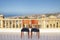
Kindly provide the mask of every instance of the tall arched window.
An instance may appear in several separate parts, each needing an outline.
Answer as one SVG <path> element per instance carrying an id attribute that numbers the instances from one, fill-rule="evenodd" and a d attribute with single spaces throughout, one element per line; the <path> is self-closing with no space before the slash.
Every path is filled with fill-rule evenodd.
<path id="1" fill-rule="evenodd" d="M 5 21 L 3 19 L 3 24 L 4 22 L 3 27 L 4 29 L 5 27 Z"/>
<path id="2" fill-rule="evenodd" d="M 48 28 L 49 28 L 48 24 L 47 27 Z"/>
<path id="3" fill-rule="evenodd" d="M 56 26 L 58 29 L 58 23 L 57 21 L 57 26 Z"/>
<path id="4" fill-rule="evenodd" d="M 52 28 L 52 24 L 50 24 L 51 29 Z"/>
<path id="5" fill-rule="evenodd" d="M 11 29 L 12 22 L 10 19 L 10 27 Z"/>
<path id="6" fill-rule="evenodd" d="M 55 24 L 53 24 L 54 29 L 55 28 Z"/>

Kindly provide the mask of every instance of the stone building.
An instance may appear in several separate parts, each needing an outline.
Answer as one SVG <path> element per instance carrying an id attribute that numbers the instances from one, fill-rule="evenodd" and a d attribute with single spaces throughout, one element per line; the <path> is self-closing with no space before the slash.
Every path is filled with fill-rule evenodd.
<path id="1" fill-rule="evenodd" d="M 18 28 L 27 27 L 32 28 L 33 27 L 46 28 L 60 28 L 60 18 L 58 18 L 55 16 L 51 15 L 48 17 L 45 16 L 47 15 L 42 15 L 41 18 L 35 19 L 37 18 L 33 19 L 35 18 L 31 19 L 32 18 L 28 19 L 16 19 L 12 18 L 14 19 L 8 18 L 4 18 L 4 16 L 2 15 L 0 15 L 0 28 Z"/>

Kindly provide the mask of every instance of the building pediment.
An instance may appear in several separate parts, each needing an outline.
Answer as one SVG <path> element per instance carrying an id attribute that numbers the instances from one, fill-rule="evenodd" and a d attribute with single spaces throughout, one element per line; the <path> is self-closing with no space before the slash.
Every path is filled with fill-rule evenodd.
<path id="1" fill-rule="evenodd" d="M 57 18 L 57 17 L 52 15 L 50 16 L 48 17 L 50 18 Z"/>

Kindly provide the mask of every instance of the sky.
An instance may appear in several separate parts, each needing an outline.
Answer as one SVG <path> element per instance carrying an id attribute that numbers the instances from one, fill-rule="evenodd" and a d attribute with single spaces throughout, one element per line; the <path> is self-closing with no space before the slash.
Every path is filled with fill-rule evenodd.
<path id="1" fill-rule="evenodd" d="M 51 13 L 60 12 L 60 0 L 0 0 L 0 14 L 2 14 L 6 16 L 21 15 L 19 16 L 24 15 L 37 14 L 47 13 Z"/>

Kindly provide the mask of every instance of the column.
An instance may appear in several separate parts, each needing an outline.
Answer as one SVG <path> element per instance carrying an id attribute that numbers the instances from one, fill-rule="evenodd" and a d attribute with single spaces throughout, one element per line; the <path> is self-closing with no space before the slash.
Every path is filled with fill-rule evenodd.
<path id="1" fill-rule="evenodd" d="M 55 21 L 55 28 L 57 28 L 57 25 Z"/>
<path id="2" fill-rule="evenodd" d="M 58 23 L 60 29 L 60 19 L 59 21 L 59 25 Z"/>
<path id="3" fill-rule="evenodd" d="M 15 21 L 14 25 L 15 23 L 15 29 L 16 27 L 16 19 Z"/>
<path id="4" fill-rule="evenodd" d="M 6 19 L 5 21 L 5 29 L 6 27 Z"/>
<path id="5" fill-rule="evenodd" d="M 18 29 L 20 27 L 19 24 L 19 19 L 18 22 Z"/>
<path id="6" fill-rule="evenodd" d="M 20 22 L 21 25 L 20 28 L 24 27 L 23 26 L 22 20 L 20 20 L 21 24 Z"/>
<path id="7" fill-rule="evenodd" d="M 13 28 L 13 20 L 11 20 L 11 28 Z"/>
<path id="8" fill-rule="evenodd" d="M 1 28 L 3 28 L 3 20 L 1 20 Z"/>
<path id="9" fill-rule="evenodd" d="M 51 27 L 50 28 L 51 21 L 49 19 L 49 23 L 48 24 L 50 29 Z"/>
<path id="10" fill-rule="evenodd" d="M 10 20 L 8 20 L 8 28 L 10 28 Z"/>
<path id="11" fill-rule="evenodd" d="M 45 23 L 46 24 L 45 22 L 45 20 L 42 22 L 44 22 L 43 26 L 44 24 L 44 28 L 46 28 L 46 27 Z"/>

